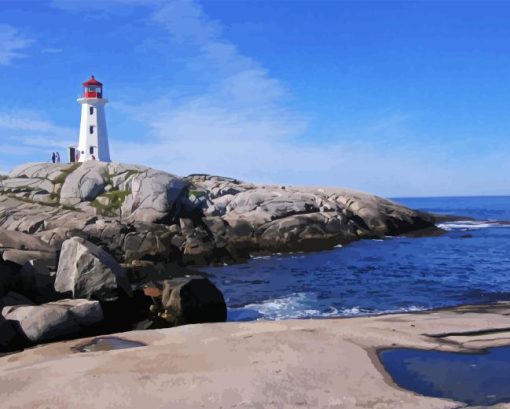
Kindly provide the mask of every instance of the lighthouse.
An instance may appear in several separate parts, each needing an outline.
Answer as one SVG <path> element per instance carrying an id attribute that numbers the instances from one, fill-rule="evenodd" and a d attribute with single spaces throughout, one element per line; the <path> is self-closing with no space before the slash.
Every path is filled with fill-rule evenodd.
<path id="1" fill-rule="evenodd" d="M 81 104 L 81 117 L 78 148 L 74 148 L 74 152 L 71 151 L 71 161 L 82 162 L 93 160 L 97 160 L 105 162 L 111 162 L 110 155 L 104 106 L 109 101 L 103 97 L 103 84 L 95 79 L 93 74 L 90 79 L 83 83 L 83 95 L 76 100 Z"/>

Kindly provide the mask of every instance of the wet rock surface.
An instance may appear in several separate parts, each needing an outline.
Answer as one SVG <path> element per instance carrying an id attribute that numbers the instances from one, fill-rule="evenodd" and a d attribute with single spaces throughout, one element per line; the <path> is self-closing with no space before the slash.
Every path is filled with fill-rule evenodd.
<path id="1" fill-rule="evenodd" d="M 109 351 L 122 349 L 135 348 L 145 346 L 143 343 L 129 340 L 117 337 L 101 337 L 91 340 L 91 341 L 79 346 L 73 347 L 73 349 L 79 352 L 88 352 Z"/>
<path id="2" fill-rule="evenodd" d="M 380 353 L 380 358 L 385 368 L 399 386 L 426 396 L 445 398 L 463 402 L 469 405 L 488 406 L 504 402 L 510 403 L 510 346 L 489 349 L 480 353 L 462 353 L 424 350 L 404 348 L 389 349 Z"/>

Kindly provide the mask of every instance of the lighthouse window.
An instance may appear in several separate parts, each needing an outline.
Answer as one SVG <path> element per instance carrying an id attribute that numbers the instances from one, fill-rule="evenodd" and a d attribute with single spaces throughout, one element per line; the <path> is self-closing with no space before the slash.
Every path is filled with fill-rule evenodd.
<path id="1" fill-rule="evenodd" d="M 89 129 L 89 133 L 92 134 L 94 133 L 94 126 L 90 126 Z"/>
<path id="2" fill-rule="evenodd" d="M 90 149 L 89 150 L 91 155 L 94 154 L 94 147 L 90 147 Z"/>
<path id="3" fill-rule="evenodd" d="M 91 107 L 89 109 L 90 115 L 93 115 L 94 109 L 95 108 Z"/>

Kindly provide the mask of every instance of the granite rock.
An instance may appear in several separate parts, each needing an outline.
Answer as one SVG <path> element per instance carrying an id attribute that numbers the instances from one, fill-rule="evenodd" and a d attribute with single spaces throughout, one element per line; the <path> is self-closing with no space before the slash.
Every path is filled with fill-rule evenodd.
<path id="1" fill-rule="evenodd" d="M 102 301 L 113 301 L 123 294 L 132 295 L 131 287 L 125 272 L 115 259 L 99 247 L 79 237 L 74 237 L 65 241 L 62 246 L 55 283 L 55 290 L 61 293 L 72 293 L 73 298 L 96 299 Z"/>

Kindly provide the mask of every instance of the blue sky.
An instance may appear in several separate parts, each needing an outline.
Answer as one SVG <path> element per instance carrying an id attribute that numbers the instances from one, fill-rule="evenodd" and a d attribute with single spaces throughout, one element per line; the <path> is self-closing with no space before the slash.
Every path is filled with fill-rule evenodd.
<path id="1" fill-rule="evenodd" d="M 374 1 L 204 1 L 174 0 L 46 1 L 1 1 L 0 6 L 0 129 L 0 173 L 26 161 L 48 161 L 52 151 L 65 152 L 68 145 L 77 144 L 80 108 L 76 100 L 83 82 L 92 74 L 105 84 L 105 96 L 111 101 L 106 110 L 113 160 L 153 166 L 179 175 L 207 173 L 231 176 L 250 181 L 283 184 L 343 186 L 389 196 L 466 195 L 510 194 L 510 2 Z"/>

